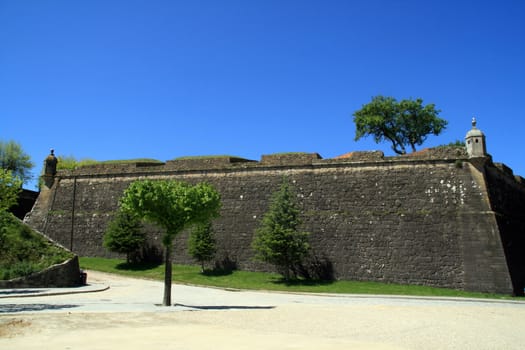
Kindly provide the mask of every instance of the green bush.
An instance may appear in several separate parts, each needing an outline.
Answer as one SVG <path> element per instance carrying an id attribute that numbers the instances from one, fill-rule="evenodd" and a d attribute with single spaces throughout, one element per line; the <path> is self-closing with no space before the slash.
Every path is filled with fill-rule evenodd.
<path id="1" fill-rule="evenodd" d="M 118 211 L 115 217 L 109 224 L 103 239 L 103 246 L 113 252 L 126 254 L 126 259 L 128 263 L 135 262 L 136 253 L 143 247 L 146 241 L 146 236 L 142 229 L 142 224 L 137 216 L 125 211 Z"/>
<path id="2" fill-rule="evenodd" d="M 279 190 L 272 195 L 269 208 L 263 218 L 260 226 L 256 229 L 252 245 L 255 252 L 255 259 L 274 265 L 283 276 L 285 280 L 289 280 L 292 274 L 296 279 L 300 268 L 309 252 L 310 248 L 308 241 L 309 233 L 297 230 L 302 223 L 299 217 L 300 211 L 296 202 L 294 194 L 286 178 L 284 178 Z"/>
<path id="3" fill-rule="evenodd" d="M 201 264 L 201 269 L 203 273 L 205 269 L 204 264 L 214 258 L 216 251 L 216 241 L 213 234 L 212 227 L 211 223 L 202 223 L 194 226 L 194 227 L 189 237 L 189 252 L 191 256 Z"/>

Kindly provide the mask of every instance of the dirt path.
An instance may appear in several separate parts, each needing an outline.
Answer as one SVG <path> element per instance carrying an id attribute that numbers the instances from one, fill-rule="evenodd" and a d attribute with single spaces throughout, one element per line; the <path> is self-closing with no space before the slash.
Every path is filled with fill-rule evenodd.
<path id="1" fill-rule="evenodd" d="M 275 293 L 231 292 L 221 290 L 174 286 L 174 298 L 185 306 L 164 308 L 150 305 L 161 296 L 161 284 L 157 282 L 136 280 L 110 275 L 90 273 L 91 279 L 107 283 L 112 287 L 106 292 L 44 298 L 21 298 L 0 303 L 6 309 L 15 302 L 22 307 L 41 303 L 49 306 L 41 311 L 33 311 L 29 308 L 22 312 L 0 313 L 0 349 L 145 349 L 159 347 L 166 349 L 366 349 L 522 349 L 525 345 L 525 304 L 438 301 L 402 299 L 307 296 Z M 56 306 L 74 305 L 68 308 Z"/>

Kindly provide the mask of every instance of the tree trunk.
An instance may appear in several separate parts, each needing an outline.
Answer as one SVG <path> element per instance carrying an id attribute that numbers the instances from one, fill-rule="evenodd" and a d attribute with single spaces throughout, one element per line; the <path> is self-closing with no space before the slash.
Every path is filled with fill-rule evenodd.
<path id="1" fill-rule="evenodd" d="M 172 246 L 170 245 L 165 247 L 165 270 L 164 283 L 164 287 L 163 306 L 170 306 L 171 304 L 171 296 L 172 274 L 172 267 L 171 254 Z"/>

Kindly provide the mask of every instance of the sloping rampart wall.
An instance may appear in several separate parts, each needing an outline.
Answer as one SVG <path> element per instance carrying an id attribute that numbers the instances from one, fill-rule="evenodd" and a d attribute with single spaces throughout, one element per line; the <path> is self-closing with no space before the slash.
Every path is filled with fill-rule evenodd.
<path id="1" fill-rule="evenodd" d="M 268 200 L 285 176 L 292 182 L 302 211 L 303 229 L 311 233 L 310 239 L 315 256 L 331 263 L 337 278 L 418 284 L 489 292 L 512 293 L 512 285 L 495 212 L 492 210 L 484 174 L 467 161 L 463 153 L 430 153 L 417 157 L 401 157 L 385 158 L 378 152 L 350 154 L 348 158 L 323 160 L 316 154 L 307 154 L 264 156 L 261 163 L 226 157 L 173 161 L 153 166 L 135 164 L 85 167 L 72 172 L 60 172 L 50 192 L 47 211 L 32 210 L 35 214 L 27 218 L 48 235 L 81 256 L 115 256 L 102 248 L 102 239 L 105 229 L 118 207 L 118 200 L 127 186 L 134 180 L 146 178 L 157 179 L 166 178 L 194 183 L 206 180 L 218 189 L 222 197 L 222 215 L 213 223 L 218 245 L 218 259 L 229 259 L 242 269 L 267 270 L 272 268 L 252 261 L 253 253 L 250 247 L 254 231 L 268 207 Z M 186 252 L 187 232 L 175 238 L 174 259 L 176 263 L 194 263 Z M 160 230 L 149 226 L 150 240 L 160 246 Z"/>

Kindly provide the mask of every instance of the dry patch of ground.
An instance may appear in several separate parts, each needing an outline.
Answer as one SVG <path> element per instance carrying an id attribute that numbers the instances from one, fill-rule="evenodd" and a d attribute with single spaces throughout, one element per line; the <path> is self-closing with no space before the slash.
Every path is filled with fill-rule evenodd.
<path id="1" fill-rule="evenodd" d="M 17 334 L 7 339 L 0 339 L 0 348 L 28 350 L 45 348 L 60 349 L 94 349 L 105 350 L 121 348 L 129 350 L 151 348 L 180 349 L 211 349 L 215 350 L 248 349 L 252 350 L 263 349 L 366 349 L 385 350 L 404 349 L 396 345 L 366 340 L 353 339 L 335 334 L 330 335 L 322 326 L 317 333 L 315 329 L 302 329 L 302 322 L 294 323 L 287 313 L 275 312 L 277 310 L 260 310 L 258 311 L 189 311 L 169 313 L 119 313 L 105 314 L 95 313 L 79 314 L 81 313 L 31 315 L 18 322 L 28 326 L 17 329 Z M 324 321 L 319 319 L 311 321 L 318 324 Z"/>
<path id="2" fill-rule="evenodd" d="M 13 319 L 0 319 L 0 338 L 12 337 L 23 334 L 26 329 L 31 326 L 31 322 L 24 319 L 15 318 Z"/>

